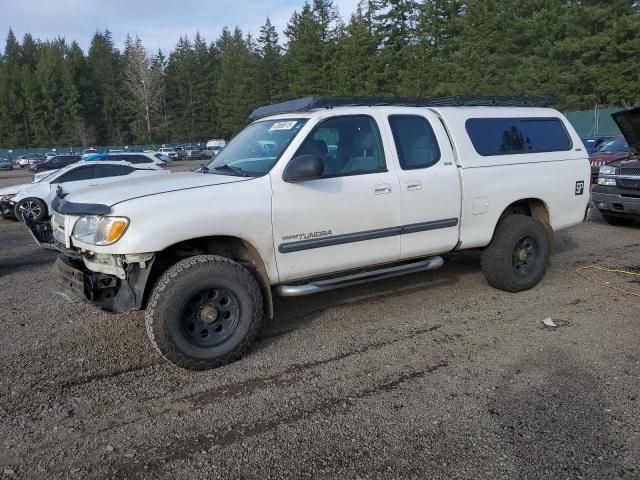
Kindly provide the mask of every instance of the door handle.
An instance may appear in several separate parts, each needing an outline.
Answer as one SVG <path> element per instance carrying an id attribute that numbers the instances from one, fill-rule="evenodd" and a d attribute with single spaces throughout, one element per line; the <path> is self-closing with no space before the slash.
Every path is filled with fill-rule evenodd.
<path id="1" fill-rule="evenodd" d="M 383 194 L 388 194 L 392 192 L 392 189 L 390 184 L 379 184 L 374 186 L 374 192 L 376 195 Z"/>
<path id="2" fill-rule="evenodd" d="M 422 188 L 422 183 L 419 181 L 411 181 L 406 184 L 406 189 L 409 191 L 421 190 Z"/>

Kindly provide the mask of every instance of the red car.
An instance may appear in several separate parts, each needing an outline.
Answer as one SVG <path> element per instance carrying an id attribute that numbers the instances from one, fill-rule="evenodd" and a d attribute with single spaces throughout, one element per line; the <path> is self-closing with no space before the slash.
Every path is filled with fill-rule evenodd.
<path id="1" fill-rule="evenodd" d="M 631 148 L 623 136 L 619 136 L 607 141 L 602 144 L 600 148 L 589 156 L 591 166 L 592 180 L 592 184 L 598 176 L 599 169 L 603 166 L 629 156 Z"/>

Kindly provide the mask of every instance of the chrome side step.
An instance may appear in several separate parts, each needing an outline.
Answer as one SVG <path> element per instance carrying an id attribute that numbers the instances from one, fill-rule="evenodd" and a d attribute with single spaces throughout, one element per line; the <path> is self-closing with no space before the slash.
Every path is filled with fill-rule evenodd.
<path id="1" fill-rule="evenodd" d="M 438 269 L 444 264 L 443 257 L 437 256 L 416 262 L 377 269 L 324 280 L 313 281 L 307 284 L 289 285 L 279 285 L 275 287 L 275 291 L 278 295 L 288 297 L 308 295 L 330 290 L 364 283 L 398 276 L 406 274 Z"/>

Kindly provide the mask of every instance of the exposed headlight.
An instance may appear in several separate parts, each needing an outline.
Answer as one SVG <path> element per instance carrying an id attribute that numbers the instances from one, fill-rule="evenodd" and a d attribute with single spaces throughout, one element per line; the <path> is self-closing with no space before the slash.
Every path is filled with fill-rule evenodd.
<path id="1" fill-rule="evenodd" d="M 4 195 L 1 197 L 0 198 L 4 201 L 8 201 L 15 197 L 17 195 L 15 194 L 7 194 L 9 195 Z"/>
<path id="2" fill-rule="evenodd" d="M 608 178 L 600 177 L 598 179 L 598 185 L 607 186 L 616 186 L 616 180 L 612 178 Z"/>
<path id="3" fill-rule="evenodd" d="M 599 173 L 601 175 L 615 175 L 616 171 L 615 167 L 609 166 L 602 166 L 601 168 L 600 166 Z"/>
<path id="4" fill-rule="evenodd" d="M 105 217 L 97 215 L 88 215 L 80 218 L 75 224 L 73 231 L 72 237 L 77 240 L 94 245 L 100 246 L 113 244 L 119 240 L 125 232 L 129 224 L 129 220 L 124 217 Z"/>

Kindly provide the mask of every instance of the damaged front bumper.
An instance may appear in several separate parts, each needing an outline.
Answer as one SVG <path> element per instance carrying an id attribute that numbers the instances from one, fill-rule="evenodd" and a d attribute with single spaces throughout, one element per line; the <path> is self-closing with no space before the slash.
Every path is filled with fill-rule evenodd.
<path id="1" fill-rule="evenodd" d="M 117 275 L 95 271 L 87 268 L 86 261 L 83 257 L 71 257 L 62 253 L 56 260 L 53 271 L 53 276 L 62 287 L 79 298 L 90 303 L 104 311 L 112 313 L 121 313 L 142 308 L 145 288 L 153 262 L 153 258 L 142 263 L 131 263 L 123 267 L 124 279 Z"/>
<path id="2" fill-rule="evenodd" d="M 95 253 L 74 248 L 65 236 L 65 217 L 55 212 L 50 222 L 35 222 L 25 218 L 25 223 L 35 241 L 42 247 L 60 252 L 53 269 L 53 276 L 63 289 L 81 299 L 94 305 L 104 311 L 115 313 L 121 313 L 142 308 L 145 289 L 155 258 L 154 253 L 120 255 Z"/>
<path id="3" fill-rule="evenodd" d="M 14 213 L 15 204 L 9 201 L 3 200 L 1 201 L 0 202 L 0 215 L 1 217 L 6 219 L 8 218 L 15 219 L 15 211 Z"/>

